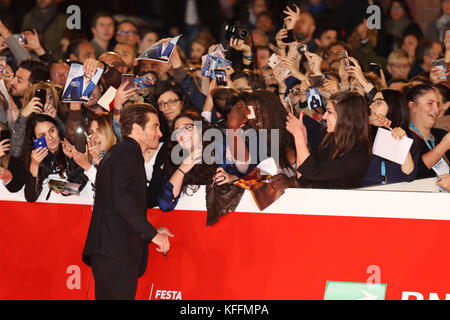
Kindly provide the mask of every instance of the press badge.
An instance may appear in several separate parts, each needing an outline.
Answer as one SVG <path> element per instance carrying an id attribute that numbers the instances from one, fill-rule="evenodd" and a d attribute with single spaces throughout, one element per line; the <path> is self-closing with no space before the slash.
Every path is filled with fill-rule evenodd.
<path id="1" fill-rule="evenodd" d="M 446 161 L 445 161 L 443 157 L 440 158 L 440 159 L 432 168 L 436 173 L 438 176 L 450 173 L 450 168 Z"/>

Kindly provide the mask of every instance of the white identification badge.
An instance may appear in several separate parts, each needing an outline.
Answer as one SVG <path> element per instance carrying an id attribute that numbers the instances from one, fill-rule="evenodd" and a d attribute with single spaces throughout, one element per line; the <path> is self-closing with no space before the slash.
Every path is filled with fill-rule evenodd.
<path id="1" fill-rule="evenodd" d="M 450 173 L 450 168 L 446 161 L 445 161 L 443 157 L 440 158 L 440 159 L 432 168 L 436 173 L 439 176 Z"/>

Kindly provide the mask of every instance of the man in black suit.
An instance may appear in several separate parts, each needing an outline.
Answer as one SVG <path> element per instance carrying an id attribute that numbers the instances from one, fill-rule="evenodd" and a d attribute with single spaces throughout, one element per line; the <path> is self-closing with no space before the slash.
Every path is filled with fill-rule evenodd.
<path id="1" fill-rule="evenodd" d="M 113 146 L 98 165 L 95 188 L 95 200 L 90 224 L 82 258 L 87 265 L 91 266 L 95 281 L 95 299 L 134 299 L 136 291 L 138 277 L 144 273 L 147 262 L 148 244 L 152 242 L 159 246 L 156 250 L 165 254 L 170 248 L 168 237 L 173 236 L 166 227 L 156 229 L 148 222 L 147 217 L 148 201 L 143 153 L 149 149 L 157 149 L 161 134 L 157 112 L 151 105 L 143 104 L 137 104 L 126 107 L 121 113 L 120 122 L 123 141 Z"/>

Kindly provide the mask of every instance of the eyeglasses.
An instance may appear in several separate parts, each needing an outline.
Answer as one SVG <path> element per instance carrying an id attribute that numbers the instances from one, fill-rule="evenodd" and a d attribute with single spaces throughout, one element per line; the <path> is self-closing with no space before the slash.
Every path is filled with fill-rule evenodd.
<path id="1" fill-rule="evenodd" d="M 289 89 L 289 92 L 292 93 L 293 96 L 299 96 L 301 94 L 301 90 L 298 88 L 294 88 L 296 89 Z"/>
<path id="2" fill-rule="evenodd" d="M 116 33 L 117 35 L 122 36 L 131 36 L 135 34 L 137 34 L 137 32 L 135 31 L 126 31 L 118 30 Z"/>
<path id="3" fill-rule="evenodd" d="M 177 102 L 181 100 L 179 99 L 172 99 L 165 102 L 159 102 L 158 105 L 160 109 L 164 109 L 166 106 L 170 107 L 174 107 Z"/>
<path id="4" fill-rule="evenodd" d="M 369 105 L 372 105 L 374 102 L 376 106 L 378 106 L 382 104 L 384 101 L 385 103 L 385 99 L 381 98 L 376 98 L 378 99 L 371 100 L 369 101 Z"/>
<path id="5" fill-rule="evenodd" d="M 187 124 L 175 130 L 174 131 L 174 132 L 176 136 L 180 136 L 184 134 L 192 131 L 194 127 L 194 124 Z"/>

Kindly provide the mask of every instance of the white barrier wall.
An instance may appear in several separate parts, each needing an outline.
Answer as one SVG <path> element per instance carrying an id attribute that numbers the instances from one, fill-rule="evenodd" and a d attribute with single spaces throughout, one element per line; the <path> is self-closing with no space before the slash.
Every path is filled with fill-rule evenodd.
<path id="1" fill-rule="evenodd" d="M 437 192 L 435 177 L 407 183 L 403 183 L 352 190 L 293 189 L 289 189 L 275 202 L 263 211 L 263 213 L 294 214 L 371 217 L 450 220 L 450 194 Z M 63 196 L 52 192 L 49 199 L 45 200 L 49 188 L 45 185 L 38 201 L 39 202 L 93 205 L 93 195 L 92 186 L 88 183 L 79 196 Z M 176 209 L 183 210 L 206 211 L 205 187 L 201 186 L 198 191 L 191 196 L 182 195 Z M 250 193 L 246 190 L 236 212 L 260 212 Z M 15 201 L 25 201 L 23 190 L 17 193 L 10 193 L 0 183 L 0 200 Z"/>

